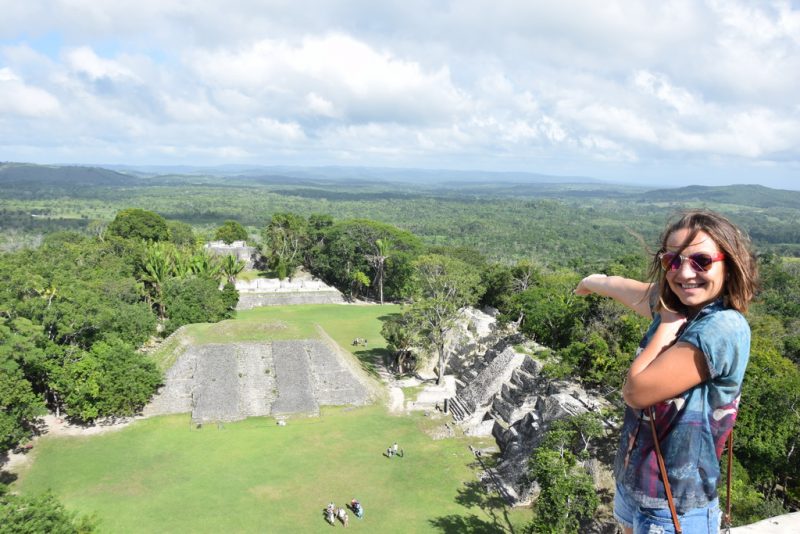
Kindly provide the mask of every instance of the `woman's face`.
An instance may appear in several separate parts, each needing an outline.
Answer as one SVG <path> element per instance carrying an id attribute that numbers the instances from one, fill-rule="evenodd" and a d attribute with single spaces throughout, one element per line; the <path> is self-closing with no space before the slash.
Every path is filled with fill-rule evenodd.
<path id="1" fill-rule="evenodd" d="M 725 261 L 713 261 L 709 270 L 698 272 L 692 269 L 690 260 L 683 260 L 678 270 L 666 272 L 666 280 L 670 288 L 680 301 L 692 311 L 696 312 L 706 305 L 719 297 L 723 291 L 726 274 Z M 719 247 L 709 235 L 702 231 L 697 233 L 690 244 L 681 251 L 680 248 L 688 237 L 691 231 L 687 229 L 680 229 L 670 234 L 667 240 L 666 247 L 667 252 L 677 252 L 686 257 L 698 253 L 704 253 L 712 256 L 720 252 Z"/>

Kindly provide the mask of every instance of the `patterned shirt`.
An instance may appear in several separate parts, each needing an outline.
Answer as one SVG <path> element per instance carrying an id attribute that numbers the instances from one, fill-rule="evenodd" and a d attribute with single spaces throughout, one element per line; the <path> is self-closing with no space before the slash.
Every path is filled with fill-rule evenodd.
<path id="1" fill-rule="evenodd" d="M 654 405 L 655 424 L 676 507 L 682 511 L 706 506 L 717 497 L 717 485 L 720 474 L 719 462 L 726 439 L 733 427 L 737 415 L 743 377 L 749 359 L 750 328 L 742 314 L 732 309 L 725 309 L 721 299 L 708 305 L 689 321 L 677 341 L 688 343 L 700 349 L 705 356 L 710 378 L 676 397 Z M 643 508 L 668 508 L 664 486 L 661 480 L 648 417 L 644 411 L 627 407 L 614 470 L 615 478 Z M 660 316 L 654 312 L 654 318 L 640 345 L 639 352 L 647 345 L 661 321 Z"/>

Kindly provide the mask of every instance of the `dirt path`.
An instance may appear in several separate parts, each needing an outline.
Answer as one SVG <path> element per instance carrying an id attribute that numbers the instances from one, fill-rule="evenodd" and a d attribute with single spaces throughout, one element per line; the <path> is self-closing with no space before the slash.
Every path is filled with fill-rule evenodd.
<path id="1" fill-rule="evenodd" d="M 404 395 L 402 389 L 396 386 L 389 386 L 389 398 L 388 407 L 390 412 L 395 414 L 404 412 L 404 408 L 405 400 Z"/>

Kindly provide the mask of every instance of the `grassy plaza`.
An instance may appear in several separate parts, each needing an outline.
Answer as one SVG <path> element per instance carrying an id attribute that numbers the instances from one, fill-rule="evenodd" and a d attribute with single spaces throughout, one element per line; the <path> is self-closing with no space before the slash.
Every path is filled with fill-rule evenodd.
<path id="1" fill-rule="evenodd" d="M 52 489 L 69 509 L 98 515 L 102 532 L 317 532 L 331 528 L 323 519 L 322 509 L 330 500 L 340 506 L 357 497 L 365 507 L 365 519 L 350 518 L 350 528 L 366 532 L 479 532 L 518 531 L 531 516 L 528 510 L 506 510 L 500 501 L 481 490 L 469 444 L 481 444 L 478 440 L 462 437 L 434 440 L 429 432 L 447 421 L 420 414 L 390 415 L 380 401 L 371 407 L 325 407 L 319 417 L 295 416 L 279 427 L 273 418 L 251 418 L 240 422 L 193 427 L 188 414 L 155 417 L 138 421 L 118 431 L 84 437 L 45 436 L 37 441 L 31 464 L 21 474 L 14 488 L 25 493 Z M 264 308 L 241 313 L 236 320 L 213 325 L 194 325 L 187 331 L 193 340 L 203 343 L 291 337 L 304 338 L 318 335 L 318 325 L 343 348 L 352 352 L 368 367 L 382 352 L 383 341 L 379 336 L 381 316 L 398 311 L 396 306 L 331 306 Z M 396 440 L 404 451 L 404 457 L 388 458 L 382 453 Z M 368 350 L 348 344 L 355 336 L 370 339 Z"/>

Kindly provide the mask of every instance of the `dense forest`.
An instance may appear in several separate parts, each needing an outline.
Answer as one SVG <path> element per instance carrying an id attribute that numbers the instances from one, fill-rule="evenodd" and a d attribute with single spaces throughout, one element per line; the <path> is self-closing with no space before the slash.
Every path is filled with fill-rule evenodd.
<path id="1" fill-rule="evenodd" d="M 407 303 L 406 312 L 386 322 L 383 333 L 396 353 L 398 368 L 414 368 L 409 346 L 423 346 L 438 359 L 439 378 L 448 366 L 442 339 L 460 306 L 491 306 L 499 310 L 501 321 L 518 323 L 521 331 L 550 349 L 546 370 L 554 376 L 571 376 L 613 399 L 647 323 L 621 307 L 599 298 L 576 298 L 572 291 L 580 278 L 593 271 L 641 278 L 666 218 L 679 208 L 708 207 L 725 213 L 750 233 L 758 252 L 763 287 L 748 317 L 753 330 L 752 351 L 737 428 L 734 510 L 740 523 L 796 509 L 800 500 L 800 462 L 796 451 L 800 434 L 800 261 L 800 193 L 753 186 L 651 190 L 595 184 L 523 184 L 476 182 L 427 185 L 373 180 L 348 181 L 266 176 L 157 176 L 124 174 L 109 170 L 0 164 L 0 320 L 0 448 L 7 449 L 25 442 L 35 430 L 37 418 L 48 409 L 82 421 L 133 414 L 145 404 L 161 381 L 160 372 L 138 349 L 155 337 L 167 335 L 183 324 L 231 318 L 238 297 L 232 284 L 244 267 L 232 258 L 215 259 L 203 252 L 202 243 L 213 238 L 231 241 L 244 237 L 259 247 L 265 259 L 262 269 L 272 276 L 287 277 L 300 265 L 352 297 Z"/>

